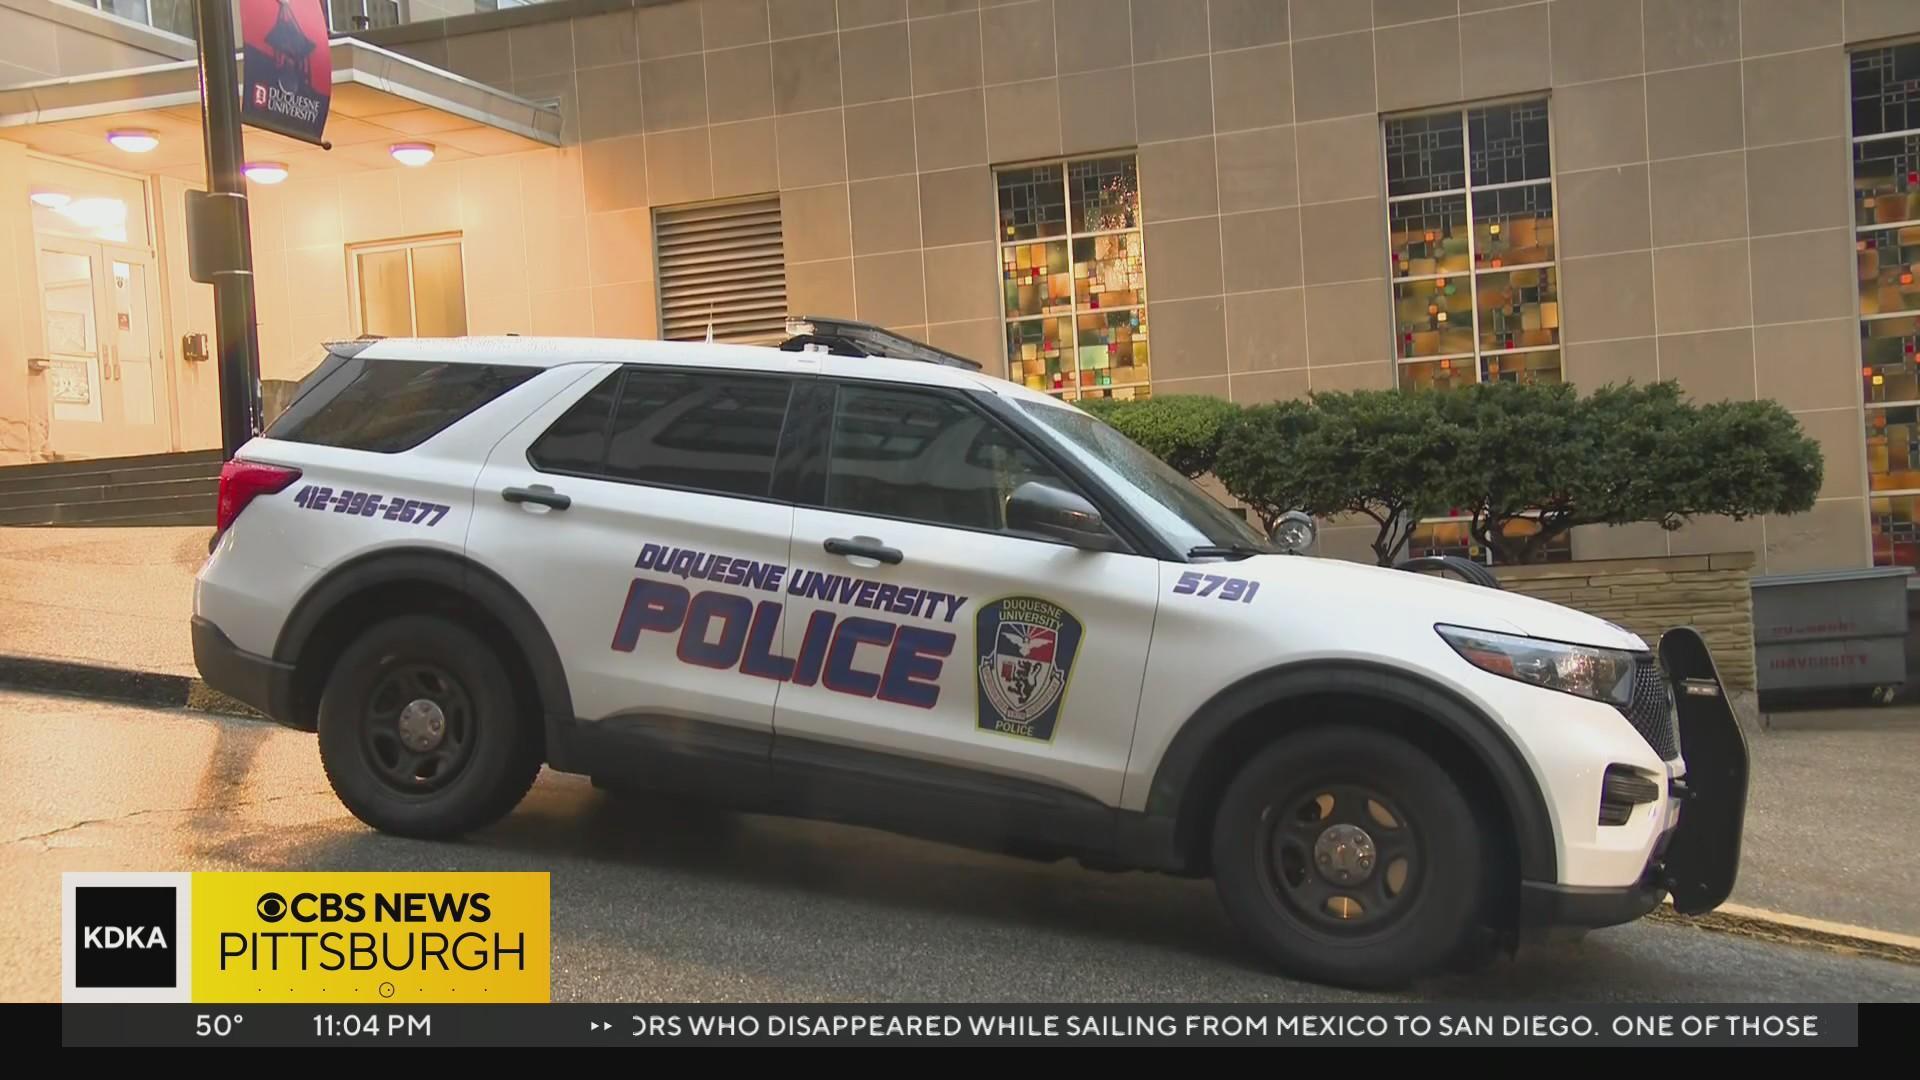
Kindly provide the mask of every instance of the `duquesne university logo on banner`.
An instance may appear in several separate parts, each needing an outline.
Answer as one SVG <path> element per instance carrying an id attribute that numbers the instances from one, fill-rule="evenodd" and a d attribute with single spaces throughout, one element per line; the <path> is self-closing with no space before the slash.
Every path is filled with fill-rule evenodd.
<path id="1" fill-rule="evenodd" d="M 242 122 L 315 144 L 321 142 L 329 107 L 332 74 L 327 25 L 321 0 L 239 0 L 244 58 L 242 102 Z"/>

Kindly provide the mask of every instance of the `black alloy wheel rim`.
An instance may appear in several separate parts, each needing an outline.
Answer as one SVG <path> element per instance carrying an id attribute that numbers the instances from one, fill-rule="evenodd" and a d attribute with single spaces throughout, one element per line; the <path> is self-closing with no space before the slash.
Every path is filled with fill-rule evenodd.
<path id="1" fill-rule="evenodd" d="M 1276 904 L 1299 924 L 1322 935 L 1349 939 L 1373 935 L 1399 921 L 1414 904 L 1427 873 L 1417 827 L 1397 801 L 1366 785 L 1340 782 L 1303 785 L 1265 810 L 1257 853 L 1262 879 Z"/>
<path id="2" fill-rule="evenodd" d="M 368 696 L 362 724 L 362 750 L 369 765 L 382 782 L 399 793 L 413 795 L 431 794 L 454 782 L 470 761 L 478 737 L 472 700 L 460 682 L 439 665 L 422 662 L 402 662 L 383 669 Z"/>

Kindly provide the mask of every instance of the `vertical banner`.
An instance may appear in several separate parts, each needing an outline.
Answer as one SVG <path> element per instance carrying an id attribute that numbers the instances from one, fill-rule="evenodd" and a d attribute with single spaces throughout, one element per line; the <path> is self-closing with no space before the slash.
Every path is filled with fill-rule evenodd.
<path id="1" fill-rule="evenodd" d="M 242 122 L 316 145 L 321 142 L 329 106 L 332 76 L 328 33 L 322 0 L 239 0 L 244 60 L 243 71 Z"/>

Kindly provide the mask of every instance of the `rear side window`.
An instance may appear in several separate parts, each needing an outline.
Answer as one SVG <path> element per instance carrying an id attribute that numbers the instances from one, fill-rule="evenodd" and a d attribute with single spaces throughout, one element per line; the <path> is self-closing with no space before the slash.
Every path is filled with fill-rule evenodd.
<path id="1" fill-rule="evenodd" d="M 785 378 L 737 374 L 629 369 L 608 379 L 560 417 L 529 449 L 529 459 L 539 469 L 721 494 L 760 498 L 769 495 L 780 436 L 792 384 Z"/>
<path id="2" fill-rule="evenodd" d="M 569 409 L 528 448 L 528 458 L 535 468 L 545 471 L 595 476 L 602 474 L 605 466 L 612 410 L 623 374 L 615 372 Z"/>
<path id="3" fill-rule="evenodd" d="M 391 454 L 411 449 L 536 374 L 537 368 L 489 364 L 454 363 L 351 357 L 319 376 L 270 427 L 265 435 L 274 439 Z"/>

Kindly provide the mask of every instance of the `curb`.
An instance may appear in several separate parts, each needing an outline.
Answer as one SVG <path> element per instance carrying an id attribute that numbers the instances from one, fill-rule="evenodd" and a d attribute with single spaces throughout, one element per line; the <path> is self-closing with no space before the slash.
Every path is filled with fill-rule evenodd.
<path id="1" fill-rule="evenodd" d="M 1912 965 L 1920 965 L 1920 937 L 1728 903 L 1702 916 L 1685 916 L 1674 911 L 1669 898 L 1646 917 L 1653 921 L 1768 941 L 1807 946 Z"/>
<path id="2" fill-rule="evenodd" d="M 250 719 L 263 719 L 261 714 L 239 701 L 212 688 L 199 678 L 108 667 L 79 662 L 0 654 L 0 687 L 85 697 L 160 708 L 183 709 Z"/>

